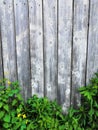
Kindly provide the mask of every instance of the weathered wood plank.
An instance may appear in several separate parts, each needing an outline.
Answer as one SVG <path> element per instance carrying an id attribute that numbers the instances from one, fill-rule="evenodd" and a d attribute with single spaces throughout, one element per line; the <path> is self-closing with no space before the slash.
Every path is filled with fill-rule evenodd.
<path id="1" fill-rule="evenodd" d="M 14 1 L 15 15 L 15 19 L 16 35 L 16 42 L 17 58 L 17 67 L 18 75 L 18 79 L 22 87 L 22 94 L 24 98 L 25 99 L 27 99 L 30 95 L 31 97 L 31 88 L 30 84 L 31 86 L 30 80 L 31 76 L 30 78 L 30 60 L 29 43 L 29 27 L 28 18 L 29 20 L 28 11 L 28 4 L 27 0 L 16 0 L 18 1 Z"/>
<path id="2" fill-rule="evenodd" d="M 89 30 L 88 45 L 88 52 L 87 67 L 87 83 L 90 81 L 88 80 L 92 78 L 91 77 L 95 74 L 93 73 L 98 72 L 98 0 L 91 0 L 90 3 L 90 17 Z"/>
<path id="3" fill-rule="evenodd" d="M 45 70 L 44 68 L 45 72 L 45 95 L 51 99 L 49 100 L 53 100 L 57 98 L 57 0 L 45 0 L 43 1 L 43 5 L 44 21 L 44 54 Z"/>
<path id="4" fill-rule="evenodd" d="M 16 70 L 16 61 L 15 46 L 15 35 L 14 31 L 15 33 L 14 26 L 14 21 L 13 6 L 13 0 L 0 0 L 0 9 L 1 13 L 0 11 L 1 17 L 1 29 L 2 41 L 3 57 L 3 63 L 4 67 L 3 65 L 4 71 L 4 77 L 10 79 L 12 81 L 13 81 L 17 79 Z"/>
<path id="5" fill-rule="evenodd" d="M 77 106 L 81 105 L 80 104 L 80 96 L 78 91 L 77 90 L 79 87 L 85 85 L 85 77 L 86 61 L 86 56 L 87 40 L 87 33 L 88 17 L 88 13 L 89 1 L 87 0 L 74 0 L 74 15 L 73 36 L 73 62 L 72 67 L 73 65 L 72 76 L 72 87 L 71 104 L 73 104 Z"/>
<path id="6" fill-rule="evenodd" d="M 67 112 L 68 107 L 69 109 L 70 103 L 70 92 L 71 76 L 71 49 L 72 33 L 72 10 L 73 0 L 67 0 L 69 1 L 64 0 L 60 0 L 58 4 L 59 5 L 58 10 L 59 11 L 58 18 L 58 99 L 60 103 L 62 106 L 64 112 Z"/>
<path id="7" fill-rule="evenodd" d="M 2 42 L 1 37 L 1 20 L 0 23 L 0 79 L 4 78 L 3 77 L 3 69 L 2 56 L 2 45 L 1 42 L 2 44 L 1 40 Z"/>
<path id="8" fill-rule="evenodd" d="M 31 64 L 31 80 L 32 90 L 32 94 L 36 94 L 40 97 L 44 96 L 44 79 L 43 58 L 43 33 L 42 16 L 42 0 L 35 0 L 37 1 L 33 0 L 29 0 L 29 15 L 30 31 L 30 48 Z"/>

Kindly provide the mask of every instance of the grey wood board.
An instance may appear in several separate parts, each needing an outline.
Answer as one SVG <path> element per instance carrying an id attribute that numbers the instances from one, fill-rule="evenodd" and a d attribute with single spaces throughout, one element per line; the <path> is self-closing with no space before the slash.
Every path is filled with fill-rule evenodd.
<path id="1" fill-rule="evenodd" d="M 3 62 L 2 62 L 3 60 L 2 60 L 2 42 L 1 42 L 2 40 L 1 40 L 1 21 L 0 21 L 0 79 L 2 79 L 3 78 Z M 1 19 L 0 19 L 1 20 Z"/>
<path id="2" fill-rule="evenodd" d="M 44 0 L 43 3 L 44 20 L 44 61 L 45 69 L 44 67 L 45 73 L 45 96 L 46 96 L 51 100 L 53 100 L 57 98 L 57 0 L 53 1 L 54 0 Z"/>
<path id="3" fill-rule="evenodd" d="M 73 28 L 73 55 L 72 59 L 73 57 L 72 70 L 72 89 L 71 102 L 72 106 L 74 104 L 75 106 L 79 106 L 80 105 L 80 101 L 81 99 L 80 95 L 78 91 L 78 89 L 80 86 L 84 86 L 85 84 L 85 77 L 86 61 L 86 56 L 87 42 L 87 38 L 88 22 L 88 13 L 89 1 L 87 0 L 81 0 L 83 1 L 78 0 L 74 0 L 74 20 L 73 25 L 74 23 Z"/>
<path id="4" fill-rule="evenodd" d="M 87 67 L 87 78 L 86 80 L 88 85 L 90 79 L 91 79 L 95 72 L 98 72 L 98 0 L 91 0 L 90 3 L 90 16 L 89 29 L 88 44 L 88 52 Z"/>
<path id="5" fill-rule="evenodd" d="M 43 25 L 42 20 L 43 22 L 42 17 L 42 0 L 37 1 L 33 0 L 29 0 L 29 16 L 30 32 L 30 48 L 31 64 L 31 83 L 32 91 L 32 95 L 36 94 L 40 97 L 43 97 L 44 95 L 44 76 L 43 59 Z"/>
<path id="6" fill-rule="evenodd" d="M 58 95 L 59 101 L 62 106 L 64 112 L 68 112 L 67 111 L 70 106 L 70 95 L 71 91 L 70 93 L 71 76 L 71 51 L 72 35 L 72 10 L 73 0 L 66 1 L 64 0 L 60 0 L 58 4 L 59 5 L 58 8 Z"/>
<path id="7" fill-rule="evenodd" d="M 17 67 L 18 79 L 22 88 L 22 91 L 21 91 L 24 98 L 25 99 L 26 99 L 31 96 L 31 85 L 30 78 L 31 80 L 30 67 L 30 54 L 29 37 L 29 23 L 28 18 L 29 20 L 28 9 L 29 11 L 28 6 L 28 1 L 26 0 L 16 0 L 18 1 L 14 1 L 15 18 L 15 22 L 16 34 L 16 43 L 17 59 Z"/>
<path id="8" fill-rule="evenodd" d="M 14 22 L 13 2 L 14 1 L 10 0 L 11 1 L 7 0 L 6 1 L 0 0 L 0 9 L 1 13 L 0 11 L 1 17 L 1 30 L 2 40 L 2 44 L 3 60 L 4 76 L 6 78 L 12 81 L 15 81 L 17 79 L 16 68 L 16 60 L 15 47 L 15 43 Z"/>

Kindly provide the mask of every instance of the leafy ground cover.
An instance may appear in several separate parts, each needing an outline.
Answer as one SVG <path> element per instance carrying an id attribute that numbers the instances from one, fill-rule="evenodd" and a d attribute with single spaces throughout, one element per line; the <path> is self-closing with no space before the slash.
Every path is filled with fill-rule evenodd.
<path id="1" fill-rule="evenodd" d="M 0 130 L 98 130 L 98 73 L 96 73 L 94 77 L 90 80 L 90 83 L 86 86 L 82 87 L 81 86 L 79 90 L 82 98 L 82 102 L 80 107 L 77 109 L 71 107 L 69 110 L 67 115 L 64 115 L 61 108 L 57 103 L 56 101 L 49 101 L 48 98 L 44 97 L 45 98 L 39 98 L 35 95 L 31 96 L 25 103 L 20 93 L 20 87 L 18 82 L 9 82 L 11 81 L 5 79 L 1 80 L 0 81 Z M 4 87 L 7 85 L 9 87 Z"/>

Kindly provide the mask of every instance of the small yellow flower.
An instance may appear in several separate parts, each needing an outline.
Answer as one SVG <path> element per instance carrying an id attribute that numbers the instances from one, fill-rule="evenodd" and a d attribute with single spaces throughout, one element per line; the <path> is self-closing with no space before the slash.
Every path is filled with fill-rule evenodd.
<path id="1" fill-rule="evenodd" d="M 27 115 L 23 114 L 23 118 L 26 118 L 26 116 Z"/>
<path id="2" fill-rule="evenodd" d="M 22 114 L 18 114 L 17 117 L 20 117 L 21 115 Z"/>
<path id="3" fill-rule="evenodd" d="M 11 85 L 11 83 L 8 79 L 8 83 L 7 81 L 8 85 Z"/>
<path id="4" fill-rule="evenodd" d="M 26 120 L 26 125 L 28 122 L 28 120 Z"/>

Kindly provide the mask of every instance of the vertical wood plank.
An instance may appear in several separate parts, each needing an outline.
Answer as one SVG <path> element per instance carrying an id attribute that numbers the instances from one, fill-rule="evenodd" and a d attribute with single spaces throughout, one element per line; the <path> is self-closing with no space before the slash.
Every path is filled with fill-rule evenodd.
<path id="1" fill-rule="evenodd" d="M 4 77 L 10 79 L 12 81 L 13 81 L 17 79 L 16 70 L 16 61 L 15 46 L 15 35 L 14 31 L 15 33 L 14 26 L 14 21 L 13 6 L 13 0 L 0 0 L 0 9 L 1 13 L 0 11 L 1 17 L 1 29 L 2 41 L 3 57 L 3 61 L 4 73 Z"/>
<path id="2" fill-rule="evenodd" d="M 16 42 L 17 58 L 17 63 L 18 79 L 19 80 L 21 87 L 22 85 L 22 94 L 24 98 L 25 99 L 27 99 L 30 95 L 31 97 L 31 89 L 30 84 L 31 86 L 30 80 L 31 76 L 30 78 L 30 62 L 29 41 L 29 27 L 28 18 L 29 20 L 28 11 L 28 4 L 27 0 L 19 0 L 15 1 L 17 0 L 14 1 L 15 15 L 15 19 L 16 35 Z"/>
<path id="3" fill-rule="evenodd" d="M 85 77 L 86 61 L 86 56 L 87 40 L 87 31 L 88 17 L 88 13 L 89 1 L 87 0 L 74 0 L 74 15 L 73 36 L 73 62 L 72 79 L 72 94 L 71 103 L 75 105 L 75 106 L 79 106 L 80 104 L 80 97 L 79 93 L 77 89 L 81 86 L 85 85 Z"/>
<path id="4" fill-rule="evenodd" d="M 44 0 L 43 3 L 44 20 L 44 54 L 45 70 L 45 95 L 51 100 L 53 100 L 57 98 L 57 0 Z"/>
<path id="5" fill-rule="evenodd" d="M 96 0 L 91 0 L 90 3 L 90 17 L 89 30 L 88 45 L 88 52 L 87 67 L 87 83 L 88 83 L 90 79 L 91 79 L 95 72 L 98 72 L 98 1 Z"/>
<path id="6" fill-rule="evenodd" d="M 4 78 L 3 77 L 3 68 L 2 57 L 3 59 L 2 54 L 2 46 L 1 42 L 2 44 L 1 39 L 1 18 L 0 21 L 0 79 Z"/>
<path id="7" fill-rule="evenodd" d="M 43 58 L 43 34 L 42 17 L 42 0 L 29 0 L 29 15 L 30 31 L 30 48 L 31 64 L 31 80 L 32 90 L 32 94 L 36 94 L 40 97 L 43 97 L 44 95 L 44 79 Z"/>
<path id="8" fill-rule="evenodd" d="M 58 27 L 59 25 L 58 30 L 58 95 L 59 101 L 62 106 L 64 112 L 67 112 L 68 107 L 69 109 L 70 103 L 70 92 L 71 76 L 71 50 L 72 34 L 72 10 L 73 0 L 67 0 L 69 1 L 63 0 L 59 0 L 58 7 Z"/>

